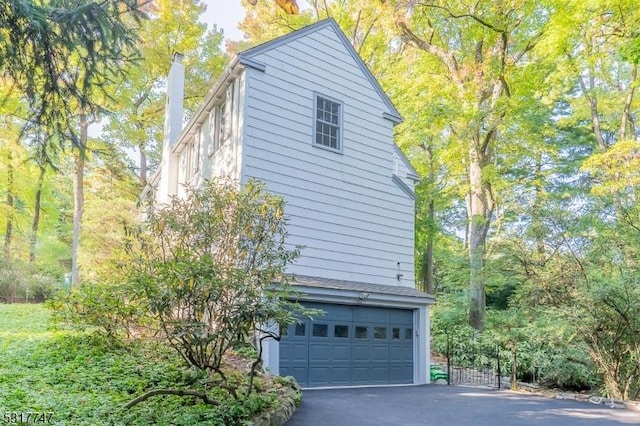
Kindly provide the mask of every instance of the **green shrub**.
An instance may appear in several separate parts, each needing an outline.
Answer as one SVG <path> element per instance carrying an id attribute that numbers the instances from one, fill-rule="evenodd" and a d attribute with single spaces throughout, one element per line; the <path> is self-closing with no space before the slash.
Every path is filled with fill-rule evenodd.
<path id="1" fill-rule="evenodd" d="M 140 304 L 135 302 L 132 297 L 134 291 L 126 282 L 121 284 L 117 283 L 104 283 L 100 284 L 86 283 L 70 291 L 58 291 L 53 298 L 49 301 L 48 305 L 54 312 L 53 319 L 54 323 L 63 324 L 81 330 L 91 328 L 100 333 L 111 338 L 122 336 L 131 337 L 140 333 L 148 322 Z"/>
<path id="2" fill-rule="evenodd" d="M 17 302 L 42 301 L 50 297 L 58 281 L 56 277 L 50 274 L 39 270 L 37 266 L 24 263 L 18 260 L 14 260 L 8 261 L 0 258 L 0 302 L 13 303 Z"/>
<path id="3" fill-rule="evenodd" d="M 131 339 L 114 344 L 114 340 L 97 334 L 66 329 L 52 329 L 49 325 L 49 313 L 43 305 L 12 305 L 0 304 L 0 361 L 3 377 L 11 378 L 0 382 L 0 408 L 6 411 L 54 411 L 53 424 L 84 425 L 108 424 L 117 425 L 141 425 L 158 424 L 185 425 L 204 424 L 225 426 L 248 424 L 258 414 L 277 407 L 284 385 L 280 382 L 264 376 L 258 389 L 246 398 L 234 400 L 225 389 L 216 388 L 210 377 L 200 370 L 188 367 L 172 349 L 151 340 Z M 154 396 L 126 411 L 124 405 L 142 392 L 159 388 L 190 389 L 207 392 L 210 397 L 221 402 L 216 406 L 205 404 L 198 399 L 173 396 Z M 248 381 L 247 373 L 229 369 L 228 375 L 233 376 L 240 386 L 246 386 Z"/>

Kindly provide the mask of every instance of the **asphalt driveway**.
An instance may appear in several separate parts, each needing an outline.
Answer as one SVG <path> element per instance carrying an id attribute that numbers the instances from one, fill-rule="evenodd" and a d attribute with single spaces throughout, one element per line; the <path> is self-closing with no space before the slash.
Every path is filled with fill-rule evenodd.
<path id="1" fill-rule="evenodd" d="M 565 426 L 618 425 L 640 425 L 640 413 L 623 409 L 613 409 L 605 406 L 568 400 L 558 400 L 508 391 L 439 385 L 319 390 L 305 390 L 302 405 L 285 426 L 357 426 L 388 425 L 399 426 L 422 425 L 463 426 L 523 425 L 538 426 L 561 425 Z"/>

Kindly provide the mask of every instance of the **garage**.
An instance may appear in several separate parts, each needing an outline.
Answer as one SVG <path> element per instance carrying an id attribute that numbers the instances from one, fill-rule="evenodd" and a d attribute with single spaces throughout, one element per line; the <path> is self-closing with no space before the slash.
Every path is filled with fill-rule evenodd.
<path id="1" fill-rule="evenodd" d="M 414 310 L 383 307 L 345 305 L 326 303 L 308 303 L 304 306 L 324 310 L 324 315 L 289 326 L 283 333 L 279 351 L 279 364 L 280 376 L 292 375 L 303 387 L 403 384 L 414 383 Z"/>

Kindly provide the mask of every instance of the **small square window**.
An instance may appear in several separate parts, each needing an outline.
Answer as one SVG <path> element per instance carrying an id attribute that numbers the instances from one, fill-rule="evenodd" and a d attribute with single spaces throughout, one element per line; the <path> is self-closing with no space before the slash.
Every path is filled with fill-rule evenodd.
<path id="1" fill-rule="evenodd" d="M 328 335 L 328 326 L 325 324 L 313 324 L 313 328 L 312 335 L 315 337 L 327 337 Z"/>
<path id="2" fill-rule="evenodd" d="M 400 339 L 400 328 L 394 327 L 392 330 L 392 339 L 395 340 Z"/>
<path id="3" fill-rule="evenodd" d="M 412 340 L 413 334 L 412 328 L 406 328 L 405 331 L 405 339 L 408 340 Z"/>
<path id="4" fill-rule="evenodd" d="M 375 327 L 374 330 L 374 339 L 386 339 L 387 332 L 387 328 L 385 327 Z"/>
<path id="5" fill-rule="evenodd" d="M 356 326 L 355 329 L 355 333 L 354 337 L 357 339 L 367 339 L 368 332 L 368 328 L 364 326 Z"/>
<path id="6" fill-rule="evenodd" d="M 347 338 L 348 334 L 349 326 L 345 325 L 335 325 L 334 330 L 334 337 L 341 338 Z"/>
<path id="7" fill-rule="evenodd" d="M 296 324 L 295 329 L 295 335 L 298 336 L 305 336 L 305 324 L 301 323 L 303 324 Z"/>

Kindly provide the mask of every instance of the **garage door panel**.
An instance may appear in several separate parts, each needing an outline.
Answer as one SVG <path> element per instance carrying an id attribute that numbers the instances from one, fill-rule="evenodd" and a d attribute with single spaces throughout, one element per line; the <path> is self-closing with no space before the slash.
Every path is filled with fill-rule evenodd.
<path id="1" fill-rule="evenodd" d="M 309 346 L 309 364 L 318 363 L 326 363 L 330 362 L 331 358 L 331 346 L 327 343 L 311 343 Z"/>
<path id="2" fill-rule="evenodd" d="M 309 386 L 324 386 L 349 385 L 351 381 L 348 367 L 341 368 L 325 367 L 313 367 L 309 369 Z"/>
<path id="3" fill-rule="evenodd" d="M 280 371 L 280 376 L 293 376 L 301 386 L 308 386 L 307 375 L 308 369 L 308 365 L 306 362 L 304 366 L 294 366 L 290 365 L 282 366 L 281 364 Z"/>
<path id="4" fill-rule="evenodd" d="M 280 354 L 281 360 L 285 360 L 288 362 L 302 362 L 306 363 L 308 359 L 308 345 L 305 341 L 301 343 L 292 343 L 285 345 L 281 346 Z"/>
<path id="5" fill-rule="evenodd" d="M 334 344 L 332 350 L 332 355 L 331 360 L 335 362 L 341 362 L 339 361 L 350 362 L 351 360 L 351 344 Z"/>
<path id="6" fill-rule="evenodd" d="M 389 349 L 388 345 L 372 345 L 370 350 L 371 354 L 371 360 L 374 362 L 382 362 L 389 363 L 390 358 Z"/>
<path id="7" fill-rule="evenodd" d="M 353 322 L 368 322 L 389 323 L 389 308 L 367 307 L 354 307 L 353 314 Z"/>
<path id="8" fill-rule="evenodd" d="M 412 360 L 413 356 L 413 346 L 405 345 L 407 346 L 392 346 L 389 348 L 390 354 L 390 359 L 403 360 Z"/>
<path id="9" fill-rule="evenodd" d="M 371 354 L 371 346 L 368 344 L 362 344 L 354 343 L 352 350 L 352 361 L 355 363 L 366 363 L 372 361 Z"/>
<path id="10" fill-rule="evenodd" d="M 389 322 L 392 324 L 401 324 L 411 326 L 413 325 L 413 313 L 411 310 L 393 309 L 389 309 Z"/>
<path id="11" fill-rule="evenodd" d="M 390 370 L 390 383 L 406 383 L 413 380 L 413 368 L 412 364 L 404 365 L 393 365 L 392 363 Z"/>
<path id="12" fill-rule="evenodd" d="M 309 379 L 309 385 L 314 386 L 321 386 L 329 384 L 329 369 L 327 365 L 323 366 L 317 366 L 309 367 L 308 373 Z"/>
<path id="13" fill-rule="evenodd" d="M 305 306 L 310 308 L 319 309 L 323 311 L 323 313 L 314 317 L 314 320 L 321 320 L 330 319 L 333 321 L 338 321 L 343 320 L 351 323 L 353 314 L 352 307 L 348 305 L 338 305 L 318 303 L 304 303 Z"/>
<path id="14" fill-rule="evenodd" d="M 363 366 L 354 366 L 351 370 L 351 380 L 352 384 L 366 384 L 370 383 L 371 379 L 370 368 Z"/>
<path id="15" fill-rule="evenodd" d="M 315 317 L 313 321 L 307 321 L 304 330 L 298 330 L 298 336 L 292 328 L 281 342 L 281 374 L 293 374 L 302 386 L 329 386 L 404 383 L 412 383 L 413 379 L 413 312 L 409 310 L 375 307 L 337 305 L 317 303 L 309 304 L 305 303 L 306 306 L 324 310 L 326 315 Z"/>

